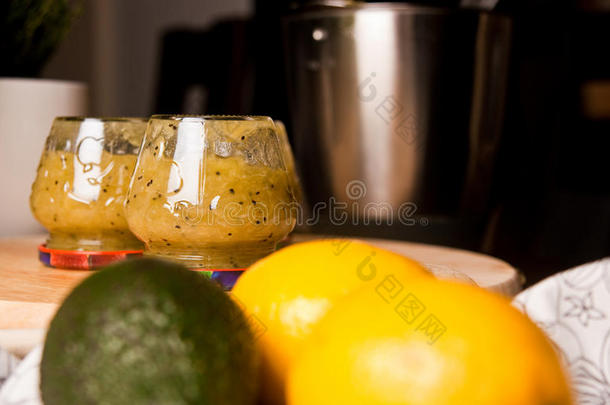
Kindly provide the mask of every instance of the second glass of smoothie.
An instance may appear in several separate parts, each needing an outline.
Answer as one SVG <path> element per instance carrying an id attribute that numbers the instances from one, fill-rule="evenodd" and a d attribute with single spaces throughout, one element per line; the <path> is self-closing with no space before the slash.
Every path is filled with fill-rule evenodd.
<path id="1" fill-rule="evenodd" d="M 297 206 L 294 195 L 292 175 L 286 168 L 285 158 L 274 121 L 267 117 L 239 116 L 187 116 L 157 115 L 150 118 L 125 204 L 127 219 L 131 231 L 146 244 L 145 254 L 179 262 L 193 269 L 221 270 L 242 269 L 273 251 L 278 241 L 282 240 L 294 227 Z"/>

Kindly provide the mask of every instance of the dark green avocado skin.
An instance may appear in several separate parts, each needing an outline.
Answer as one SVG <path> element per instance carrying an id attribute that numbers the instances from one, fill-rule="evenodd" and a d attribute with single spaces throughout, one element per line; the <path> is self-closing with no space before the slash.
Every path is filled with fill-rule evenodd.
<path id="1" fill-rule="evenodd" d="M 44 405 L 180 405 L 184 404 L 211 405 L 247 405 L 255 403 L 258 383 L 258 362 L 253 337 L 244 316 L 234 302 L 215 283 L 199 273 L 188 270 L 179 265 L 153 259 L 143 258 L 115 264 L 92 275 L 74 289 L 61 306 L 50 325 L 44 348 L 41 366 L 41 392 Z"/>

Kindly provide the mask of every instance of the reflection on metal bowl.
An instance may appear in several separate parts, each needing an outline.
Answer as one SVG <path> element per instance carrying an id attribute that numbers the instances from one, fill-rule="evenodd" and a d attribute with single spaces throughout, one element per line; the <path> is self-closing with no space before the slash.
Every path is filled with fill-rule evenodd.
<path id="1" fill-rule="evenodd" d="M 300 167 L 309 204 L 312 208 L 322 201 L 324 213 L 331 200 L 344 207 L 354 226 L 337 228 L 335 232 L 359 233 L 364 218 L 379 222 L 385 236 L 412 237 L 434 242 L 473 246 L 479 243 L 489 210 L 489 193 L 494 160 L 502 126 L 511 26 L 508 18 L 474 10 L 421 7 L 395 3 L 354 3 L 346 7 L 310 8 L 300 10 L 285 18 L 284 25 L 288 58 L 287 62 L 295 152 Z M 399 218 L 412 209 L 412 224 L 424 229 L 406 228 Z M 321 215 L 318 226 L 333 226 L 328 215 Z"/>

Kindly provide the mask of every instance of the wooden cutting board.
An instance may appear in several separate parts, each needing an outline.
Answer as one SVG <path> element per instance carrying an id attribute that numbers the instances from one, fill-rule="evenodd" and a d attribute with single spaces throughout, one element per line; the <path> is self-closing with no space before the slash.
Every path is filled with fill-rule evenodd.
<path id="1" fill-rule="evenodd" d="M 0 329 L 45 329 L 62 300 L 75 285 L 92 273 L 88 271 L 60 270 L 46 267 L 38 261 L 37 246 L 44 241 L 45 235 L 37 235 L 25 237 L 0 239 Z M 431 267 L 459 271 L 467 275 L 482 287 L 511 296 L 517 293 L 521 287 L 520 274 L 507 263 L 495 258 L 477 253 L 444 247 L 369 238 L 368 242 L 411 257 Z M 294 235 L 291 241 L 296 242 L 323 237 L 313 235 Z"/>

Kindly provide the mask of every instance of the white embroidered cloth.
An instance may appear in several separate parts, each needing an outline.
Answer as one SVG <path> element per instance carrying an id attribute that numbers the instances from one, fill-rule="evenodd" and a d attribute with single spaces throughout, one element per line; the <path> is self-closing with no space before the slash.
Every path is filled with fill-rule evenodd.
<path id="1" fill-rule="evenodd" d="M 579 405 L 610 405 L 610 258 L 580 266 L 554 275 L 525 290 L 515 297 L 513 303 L 530 317 L 550 338 L 558 349 L 569 371 Z"/>

